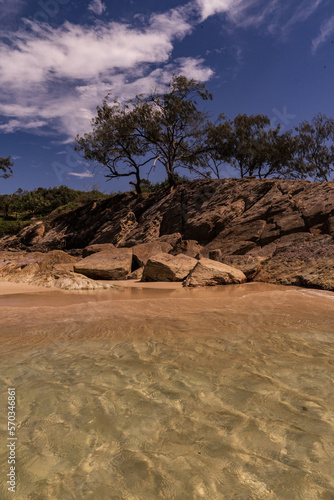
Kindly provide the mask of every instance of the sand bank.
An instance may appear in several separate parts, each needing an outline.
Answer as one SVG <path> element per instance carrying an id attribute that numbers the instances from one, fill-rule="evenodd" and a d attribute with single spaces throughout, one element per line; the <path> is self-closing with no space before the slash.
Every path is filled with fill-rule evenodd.
<path id="1" fill-rule="evenodd" d="M 54 288 L 45 288 L 40 286 L 24 283 L 20 283 L 5 281 L 0 281 L 0 295 L 19 294 L 23 293 L 24 294 L 40 292 L 46 292 L 51 291 L 56 289 Z"/>

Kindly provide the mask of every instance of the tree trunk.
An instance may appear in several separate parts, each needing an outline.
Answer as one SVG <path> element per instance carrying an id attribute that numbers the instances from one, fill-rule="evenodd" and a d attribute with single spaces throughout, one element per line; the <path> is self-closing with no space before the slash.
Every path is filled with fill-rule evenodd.
<path id="1" fill-rule="evenodd" d="M 168 182 L 171 187 L 177 186 L 176 185 L 176 179 L 175 174 L 173 170 L 174 169 L 168 169 L 167 172 L 168 178 Z"/>

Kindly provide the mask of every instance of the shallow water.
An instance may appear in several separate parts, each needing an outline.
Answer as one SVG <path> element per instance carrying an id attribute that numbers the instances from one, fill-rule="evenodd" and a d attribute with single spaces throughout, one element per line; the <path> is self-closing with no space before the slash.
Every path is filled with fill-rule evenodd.
<path id="1" fill-rule="evenodd" d="M 0 378 L 3 388 L 0 407 L 6 410 L 7 387 L 17 387 L 17 499 L 127 499 L 228 499 L 334 499 L 334 294 L 314 291 L 263 285 L 243 285 L 202 290 L 118 290 L 81 294 L 53 292 L 0 297 L 0 319 L 2 348 Z M 8 473 L 7 451 L 1 446 L 1 478 Z M 6 422 L 1 417 L 1 443 L 7 439 Z M 12 498 L 2 480 L 0 499 Z"/>

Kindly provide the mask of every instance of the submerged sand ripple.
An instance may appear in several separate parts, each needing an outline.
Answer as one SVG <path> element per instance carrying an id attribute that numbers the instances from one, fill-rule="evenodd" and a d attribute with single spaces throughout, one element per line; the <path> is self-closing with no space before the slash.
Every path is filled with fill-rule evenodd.
<path id="1" fill-rule="evenodd" d="M 78 303 L 68 305 L 19 308 L 16 320 L 2 332 L 9 354 L 2 356 L 0 379 L 3 385 L 17 386 L 18 400 L 18 499 L 187 499 L 334 499 L 334 397 L 334 334 L 333 295 L 274 288 L 250 289 L 241 288 L 228 294 L 213 292 L 189 296 L 180 292 L 173 296 L 147 300 L 143 297 L 110 301 Z M 14 306 L 3 306 L 1 318 L 5 321 Z M 1 473 L 6 471 L 6 453 L 1 449 Z M 10 498 L 2 485 L 0 498 Z M 1 435 L 5 437 L 5 423 L 1 420 Z M 6 395 L 2 394 L 0 404 L 4 408 Z"/>

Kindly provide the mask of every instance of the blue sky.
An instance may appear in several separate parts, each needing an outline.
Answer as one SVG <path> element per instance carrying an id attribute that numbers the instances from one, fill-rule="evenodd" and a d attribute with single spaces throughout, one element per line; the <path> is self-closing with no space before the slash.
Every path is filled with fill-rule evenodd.
<path id="1" fill-rule="evenodd" d="M 110 92 L 121 99 L 131 98 L 136 94 L 164 88 L 175 72 L 205 82 L 215 99 L 205 107 L 213 119 L 221 112 L 232 118 L 239 113 L 263 113 L 269 115 L 273 125 L 280 122 L 283 128 L 290 128 L 320 112 L 334 117 L 334 0 L 182 0 L 124 0 L 120 2 L 105 0 L 0 0 L 0 156 L 12 155 L 15 162 L 13 179 L 0 180 L 0 193 L 12 193 L 18 188 L 33 189 L 40 186 L 49 187 L 64 184 L 77 189 L 88 189 L 95 185 L 106 193 L 128 189 L 128 180 L 106 182 L 102 172 L 93 171 L 73 149 L 73 137 L 90 130 L 90 121 L 105 95 Z M 161 180 L 165 176 L 160 170 L 151 181 Z M 225 176 L 234 175 L 227 167 Z"/>

